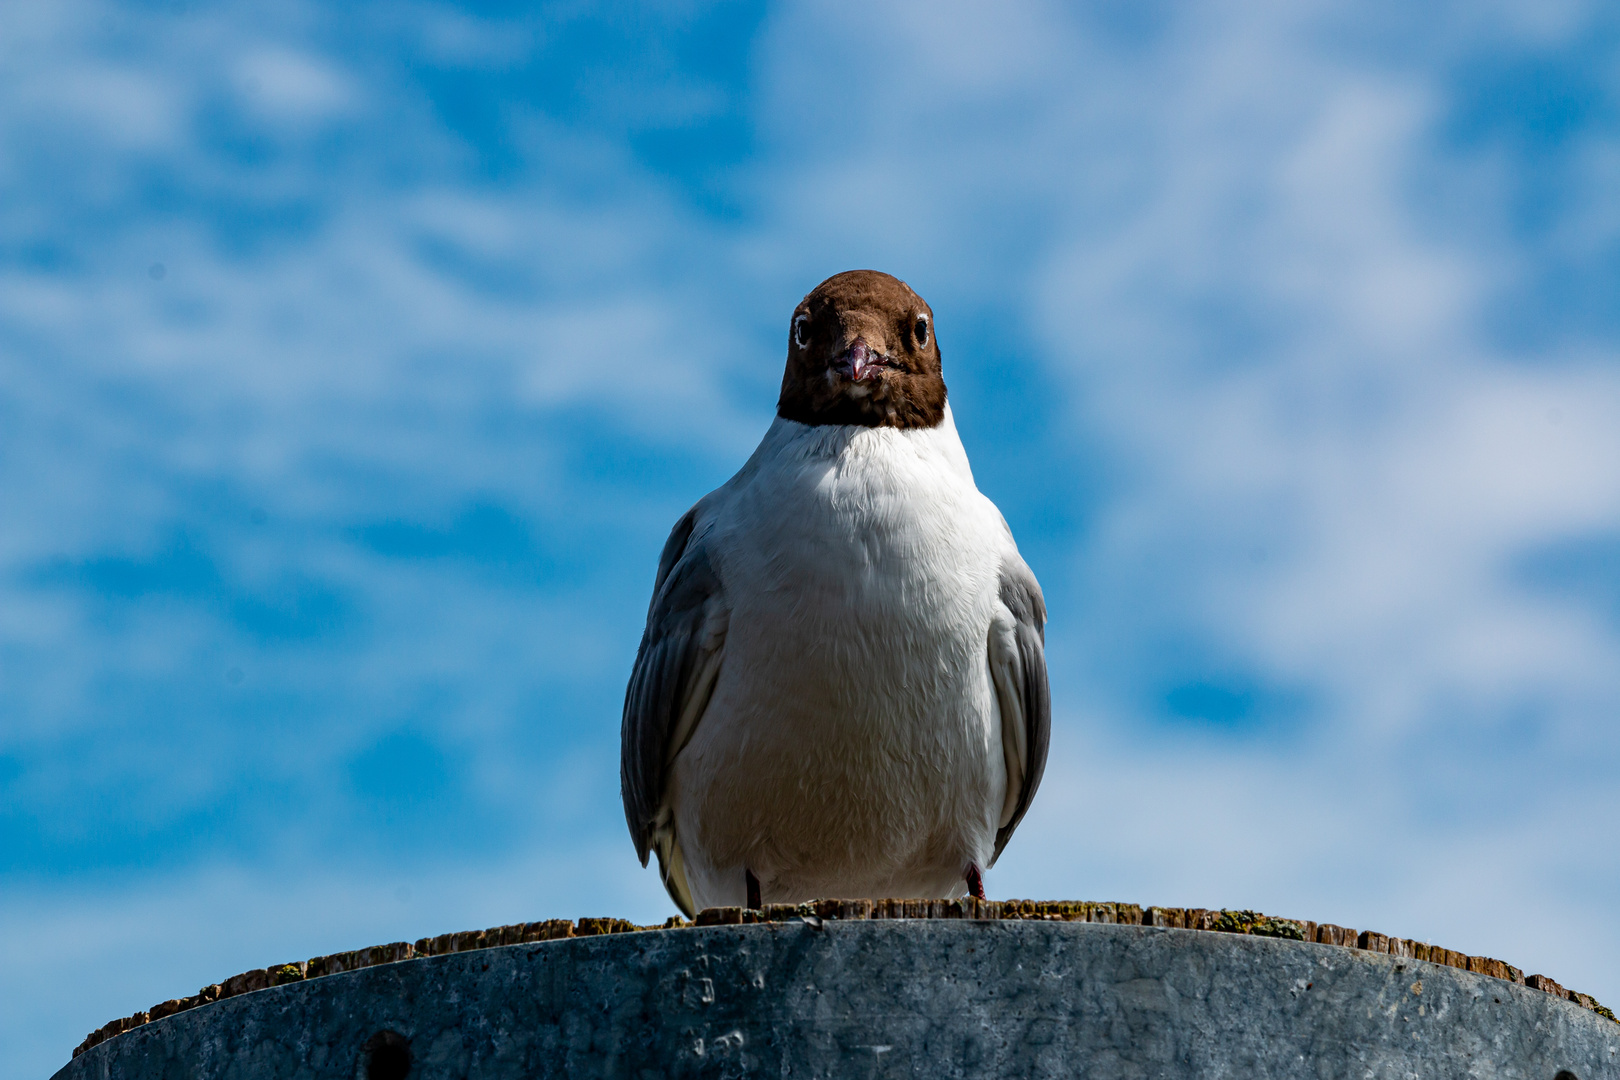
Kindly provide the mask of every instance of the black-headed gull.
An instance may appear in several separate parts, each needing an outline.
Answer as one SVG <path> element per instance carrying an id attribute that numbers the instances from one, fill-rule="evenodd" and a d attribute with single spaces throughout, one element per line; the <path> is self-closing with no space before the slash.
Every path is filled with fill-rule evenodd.
<path id="1" fill-rule="evenodd" d="M 793 312 L 778 416 L 743 469 L 680 518 L 663 549 L 645 631 L 627 691 L 622 730 L 622 792 L 628 823 L 642 864 L 655 851 L 669 895 L 688 916 L 703 907 L 798 902 L 815 898 L 982 896 L 982 871 L 994 863 L 1028 807 L 1044 770 L 1050 727 L 1042 593 L 998 509 L 977 489 L 948 405 L 932 311 L 907 285 L 887 274 L 862 270 L 838 274 L 816 287 Z"/>

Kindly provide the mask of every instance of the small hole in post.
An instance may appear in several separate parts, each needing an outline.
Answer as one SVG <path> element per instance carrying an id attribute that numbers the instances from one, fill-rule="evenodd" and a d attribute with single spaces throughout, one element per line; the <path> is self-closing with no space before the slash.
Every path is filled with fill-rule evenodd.
<path id="1" fill-rule="evenodd" d="M 366 1056 L 365 1074 L 366 1080 L 405 1080 L 411 1070 L 412 1062 L 408 1038 L 392 1030 L 382 1030 L 373 1035 L 365 1044 L 363 1050 Z"/>
<path id="2" fill-rule="evenodd" d="M 1560 1070 L 1555 1075 L 1554 1080 L 1579 1080 L 1576 1074 L 1568 1070 Z"/>

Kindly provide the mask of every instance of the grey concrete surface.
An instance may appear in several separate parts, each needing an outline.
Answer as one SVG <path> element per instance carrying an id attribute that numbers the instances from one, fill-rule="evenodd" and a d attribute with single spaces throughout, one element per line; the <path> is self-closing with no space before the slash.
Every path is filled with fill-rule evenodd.
<path id="1" fill-rule="evenodd" d="M 568 1077 L 833 1077 L 1348 1078 L 1496 1078 L 1620 1080 L 1620 1025 L 1539 991 L 1445 966 L 1325 945 L 1216 933 L 1105 924 L 1017 921 L 828 921 L 656 931 L 541 942 L 394 963 L 249 993 L 152 1022 L 89 1049 L 56 1074 L 55 1080 L 273 1080 Z"/>

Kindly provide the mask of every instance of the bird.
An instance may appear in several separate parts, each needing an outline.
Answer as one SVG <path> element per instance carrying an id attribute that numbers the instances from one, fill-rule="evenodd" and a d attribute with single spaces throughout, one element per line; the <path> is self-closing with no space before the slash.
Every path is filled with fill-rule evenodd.
<path id="1" fill-rule="evenodd" d="M 777 416 L 742 469 L 679 518 L 662 549 L 645 626 L 626 691 L 621 730 L 621 791 L 629 830 L 643 868 L 653 852 L 670 898 L 688 918 L 708 907 L 794 904 L 822 898 L 955 898 L 985 895 L 983 882 L 1029 807 L 1045 768 L 1050 736 L 1044 596 L 998 508 L 977 488 L 951 413 L 932 308 L 902 280 L 875 270 L 852 270 L 821 281 L 792 312 Z"/>

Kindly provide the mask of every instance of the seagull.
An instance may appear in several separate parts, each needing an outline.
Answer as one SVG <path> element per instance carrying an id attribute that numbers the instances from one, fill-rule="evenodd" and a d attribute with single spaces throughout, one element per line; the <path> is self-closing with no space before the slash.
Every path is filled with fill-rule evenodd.
<path id="1" fill-rule="evenodd" d="M 648 617 L 626 694 L 621 733 L 621 785 L 627 821 L 642 866 L 655 851 L 667 893 L 689 918 L 702 908 L 802 902 L 819 898 L 984 898 L 983 881 L 1030 805 L 1045 767 L 1051 726 L 1042 593 L 999 510 L 976 487 L 947 399 L 932 309 L 907 284 L 880 271 L 856 270 L 834 275 L 812 290 L 793 312 L 777 416 L 746 465 L 677 521 L 661 553 Z"/>

